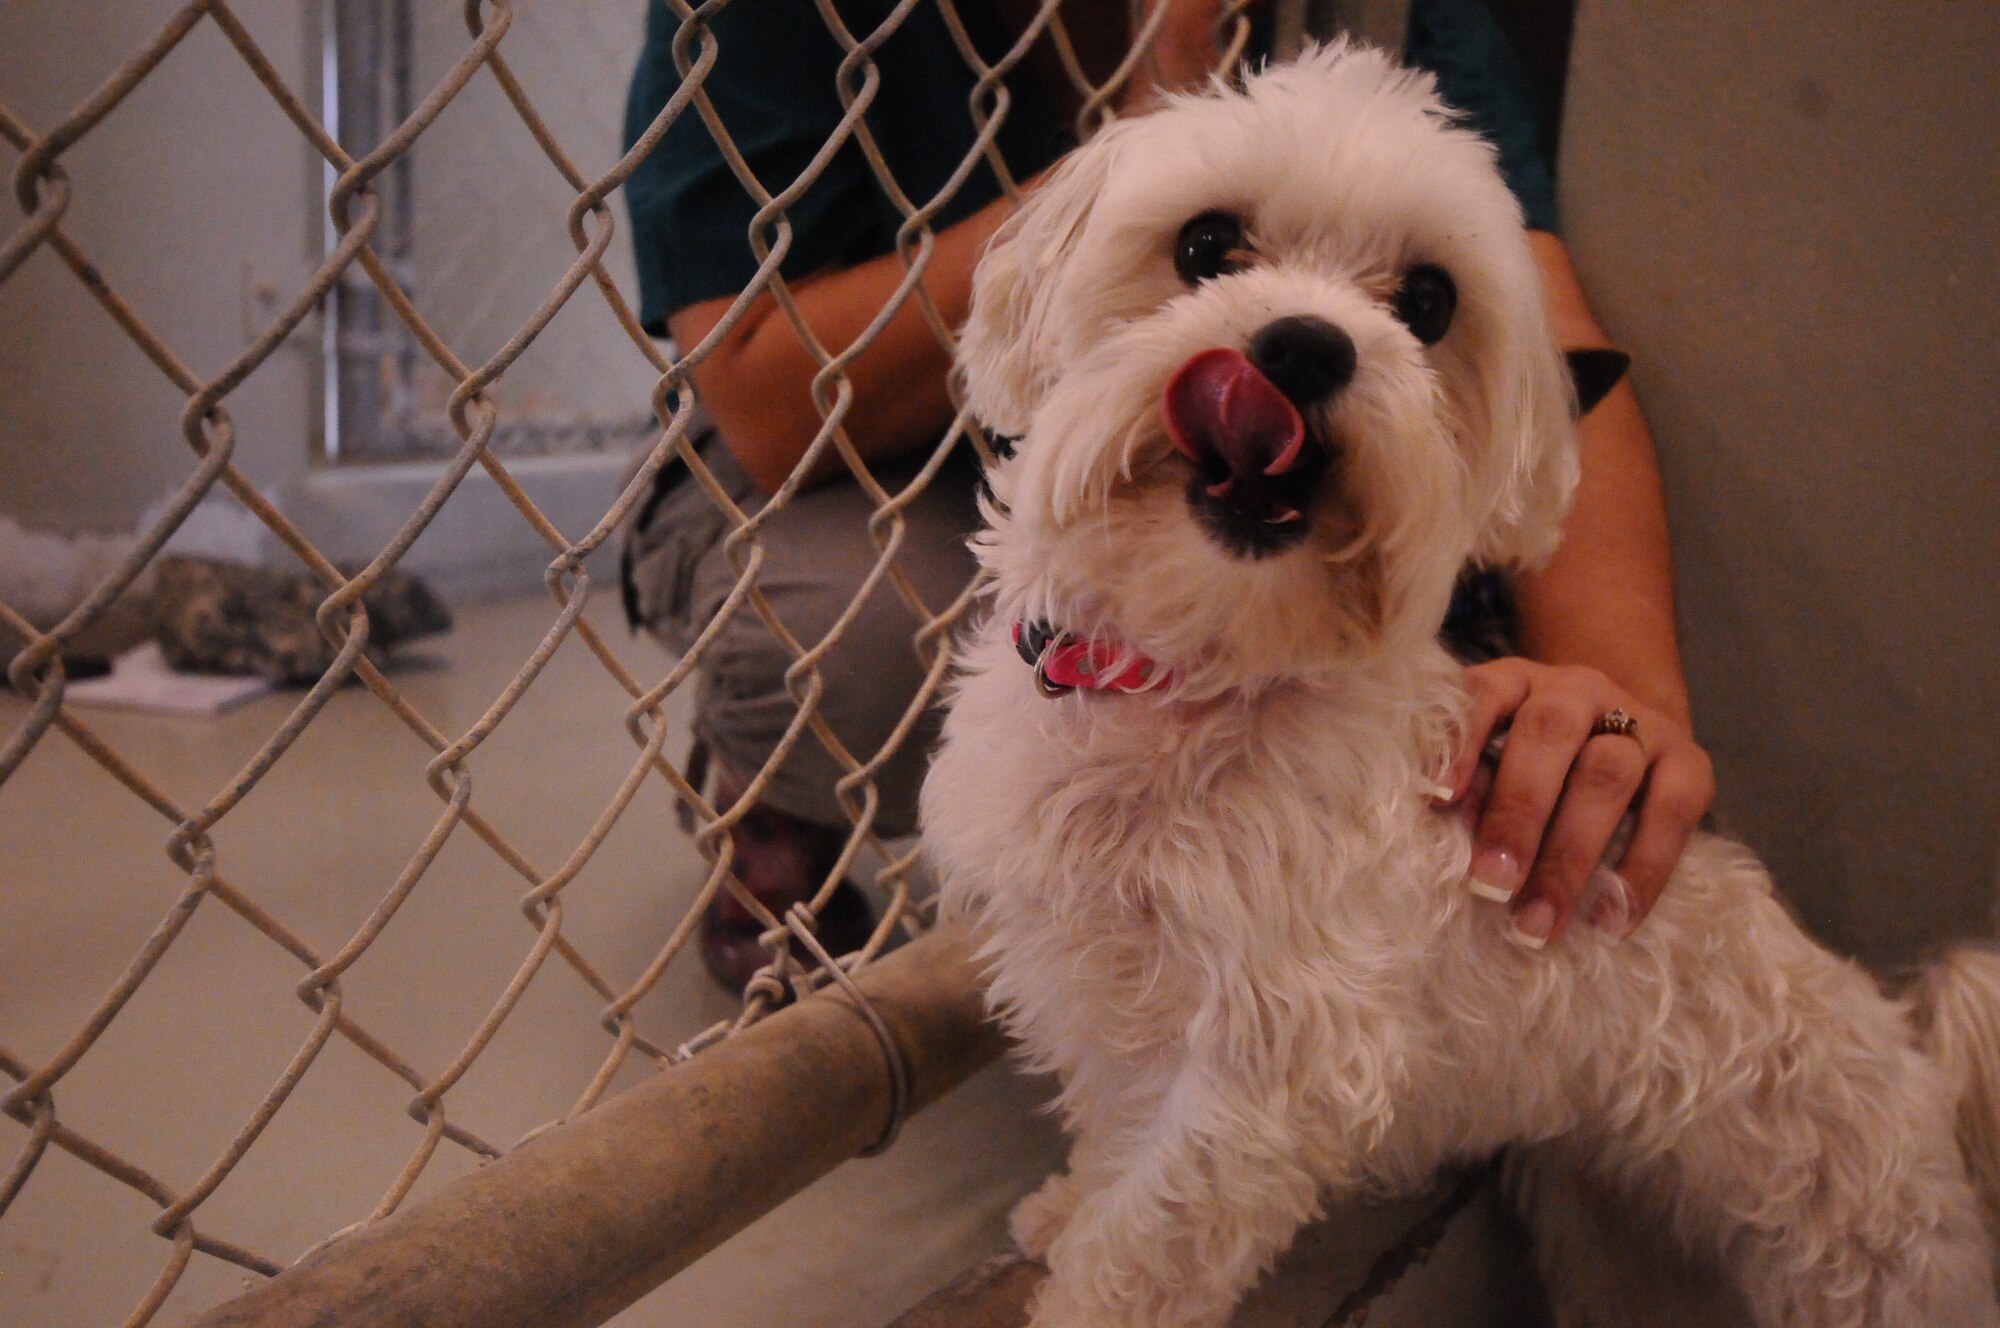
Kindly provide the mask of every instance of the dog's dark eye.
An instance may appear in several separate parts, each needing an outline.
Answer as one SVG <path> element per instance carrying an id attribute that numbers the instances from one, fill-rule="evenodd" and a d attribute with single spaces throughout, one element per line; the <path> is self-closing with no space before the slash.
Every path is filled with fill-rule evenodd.
<path id="1" fill-rule="evenodd" d="M 1441 268 L 1426 264 L 1411 268 L 1392 300 L 1395 315 L 1421 343 L 1427 346 L 1436 344 L 1446 334 L 1455 312 L 1457 297 L 1455 284 L 1449 274 Z"/>
<path id="2" fill-rule="evenodd" d="M 1238 270 L 1243 266 L 1245 236 L 1241 220 L 1227 213 L 1211 212 L 1193 218 L 1181 228 L 1175 245 L 1174 260 L 1177 273 L 1188 285 Z"/>

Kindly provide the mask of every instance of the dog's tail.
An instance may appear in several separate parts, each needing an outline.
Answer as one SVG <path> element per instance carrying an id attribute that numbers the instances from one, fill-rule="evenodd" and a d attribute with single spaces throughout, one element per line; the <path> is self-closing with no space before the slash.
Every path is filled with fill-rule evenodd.
<path id="1" fill-rule="evenodd" d="M 1950 949 L 1923 973 L 1911 991 L 1914 1019 L 1922 1051 L 1944 1068 L 1958 1095 L 1957 1135 L 1974 1182 L 1979 1190 L 1989 1233 L 2000 1242 L 2000 947 L 1967 943 Z"/>

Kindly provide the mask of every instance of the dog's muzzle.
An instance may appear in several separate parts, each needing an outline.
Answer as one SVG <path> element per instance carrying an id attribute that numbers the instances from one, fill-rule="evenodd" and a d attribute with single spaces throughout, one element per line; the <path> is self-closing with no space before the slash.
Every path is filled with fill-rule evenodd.
<path id="1" fill-rule="evenodd" d="M 1210 348 L 1191 357 L 1168 382 L 1162 402 L 1163 422 L 1174 447 L 1196 465 L 1187 498 L 1204 527 L 1231 553 L 1254 558 L 1278 552 L 1302 540 L 1310 526 L 1307 509 L 1332 460 L 1332 448 L 1315 436 L 1302 412 L 1327 403 L 1352 380 L 1357 362 L 1352 340 L 1338 328 L 1313 317 L 1287 317 L 1267 325 L 1252 338 L 1247 353 L 1233 348 Z"/>

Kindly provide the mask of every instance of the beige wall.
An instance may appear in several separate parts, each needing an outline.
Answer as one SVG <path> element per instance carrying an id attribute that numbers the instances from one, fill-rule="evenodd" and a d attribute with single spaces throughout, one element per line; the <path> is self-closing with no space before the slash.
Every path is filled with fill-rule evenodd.
<path id="1" fill-rule="evenodd" d="M 2000 815 L 2000 183 L 2000 7 L 1982 1 L 1747 5 L 1736 0 L 1582 0 L 1573 53 L 1562 166 L 1564 220 L 1592 296 L 1613 335 L 1637 354 L 1637 384 L 1660 441 L 1676 541 L 1683 627 L 1700 733 L 1717 759 L 1726 819 L 1765 856 L 1812 926 L 1837 943 L 1876 959 L 1901 960 L 1940 936 L 1991 931 Z"/>
<path id="2" fill-rule="evenodd" d="M 425 315 L 469 364 L 491 355 L 532 315 L 575 258 L 566 217 L 576 195 L 548 163 L 495 80 L 481 75 L 467 86 L 415 146 L 414 270 Z M 500 49 L 580 171 L 594 179 L 619 160 L 626 84 L 645 28 L 645 0 L 565 0 L 521 5 Z M 624 420 L 648 416 L 656 373 L 588 283 L 495 389 L 502 410 L 550 420 Z M 468 42 L 461 5 L 417 4 L 414 14 L 415 76 L 419 89 L 442 78 Z M 614 279 L 637 302 L 628 220 L 621 198 L 613 200 L 615 235 L 608 259 Z"/>
<path id="3" fill-rule="evenodd" d="M 318 241 L 307 192 L 314 180 L 308 149 L 213 26 L 203 22 L 133 95 L 62 159 L 74 197 L 62 224 L 99 265 L 108 281 L 198 374 L 215 375 L 248 343 L 249 291 L 262 283 L 288 294 L 305 282 Z M 46 247 L 0 291 L 0 513 L 55 531 L 126 529 L 194 467 L 177 422 L 184 398 L 143 358 Z M 18 0 L 0 6 L 0 100 L 39 132 L 80 102 L 180 6 L 170 0 Z M 240 463 L 259 485 L 278 491 L 298 480 L 306 460 L 315 340 L 303 339 L 277 353 L 226 405 L 237 426 Z M 252 3 L 241 8 L 243 19 L 292 86 L 310 88 L 305 4 Z M 10 176 L 18 154 L 0 147 L 0 163 Z"/>
<path id="4" fill-rule="evenodd" d="M 201 375 L 218 374 L 310 276 L 323 251 L 322 164 L 212 23 L 202 22 L 111 116 L 62 157 L 74 194 L 63 224 L 166 343 Z M 46 249 L 0 288 L 0 514 L 44 532 L 126 532 L 196 466 L 177 424 L 183 400 Z M 417 143 L 417 302 L 464 359 L 475 362 L 497 349 L 555 285 L 575 255 L 564 222 L 573 193 L 548 164 L 490 76 L 481 72 Z M 333 557 L 367 557 L 388 540 L 436 476 L 437 466 L 320 469 L 320 326 L 315 315 L 226 402 L 238 430 L 237 464 Z M 624 86 L 642 32 L 643 0 L 568 0 L 521 9 L 503 47 L 555 134 L 587 174 L 615 163 Z M 177 0 L 21 0 L 0 4 L 0 100 L 38 131 L 58 122 L 181 7 Z M 493 392 L 510 416 L 630 418 L 647 414 L 654 373 L 588 282 Z M 455 594 L 537 590 L 552 553 L 481 472 L 468 480 L 441 520 L 410 552 L 409 563 Z M 515 474 L 563 531 L 580 537 L 612 503 L 628 463 L 622 454 L 523 462 Z M 291 87 L 318 110 L 321 0 L 251 0 L 234 8 Z M 459 4 L 419 5 L 417 96 L 440 79 L 469 41 Z M 616 202 L 612 273 L 628 292 L 634 286 L 623 205 Z M 0 145 L 0 170 L 10 171 L 19 155 Z"/>

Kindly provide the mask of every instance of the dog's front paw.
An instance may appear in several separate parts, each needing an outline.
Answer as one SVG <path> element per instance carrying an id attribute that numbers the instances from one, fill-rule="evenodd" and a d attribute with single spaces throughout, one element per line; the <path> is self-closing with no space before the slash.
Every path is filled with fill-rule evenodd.
<path id="1" fill-rule="evenodd" d="M 1040 1286 L 1031 1304 L 1028 1328 L 1224 1328 L 1234 1307 L 1233 1298 L 1186 1294 L 1159 1281 L 1154 1275 L 1080 1278 L 1073 1273 L 1056 1272 Z"/>
<path id="2" fill-rule="evenodd" d="M 1045 1260 L 1050 1247 L 1068 1224 L 1075 1210 L 1079 1195 L 1077 1183 L 1071 1174 L 1059 1173 L 1052 1176 L 1015 1206 L 1009 1218 L 1009 1229 L 1017 1248 L 1028 1258 L 1039 1261 Z"/>
<path id="3" fill-rule="evenodd" d="M 1097 1314 L 1062 1295 L 1060 1290 L 1044 1282 L 1031 1302 L 1027 1328 L 1127 1328 L 1122 1319 Z"/>

